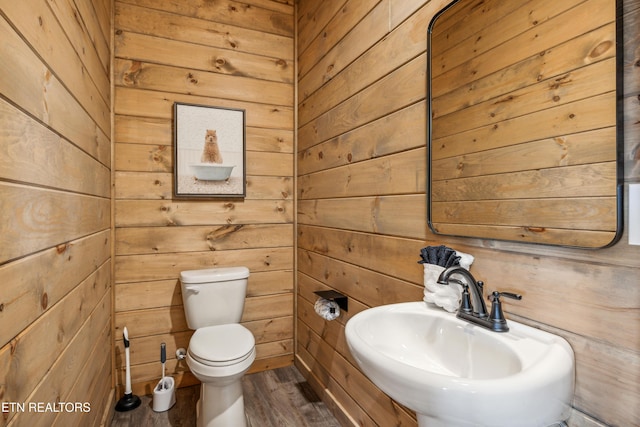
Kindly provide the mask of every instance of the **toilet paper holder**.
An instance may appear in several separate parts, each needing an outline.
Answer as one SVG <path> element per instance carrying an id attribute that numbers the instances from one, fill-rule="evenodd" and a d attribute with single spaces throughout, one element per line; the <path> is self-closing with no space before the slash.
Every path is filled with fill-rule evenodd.
<path id="1" fill-rule="evenodd" d="M 348 311 L 348 297 L 334 290 L 326 290 L 324 291 L 314 291 L 314 293 L 320 297 L 337 303 L 341 310 Z"/>

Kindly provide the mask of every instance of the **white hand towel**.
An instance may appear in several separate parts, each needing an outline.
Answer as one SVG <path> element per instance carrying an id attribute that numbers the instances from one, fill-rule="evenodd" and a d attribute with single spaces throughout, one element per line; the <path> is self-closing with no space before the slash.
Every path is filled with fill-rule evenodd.
<path id="1" fill-rule="evenodd" d="M 474 257 L 472 255 L 460 252 L 461 251 L 456 251 L 456 255 L 461 257 L 460 261 L 459 262 L 461 267 L 462 267 L 468 270 L 470 269 L 471 265 L 474 261 Z"/>
<path id="2" fill-rule="evenodd" d="M 432 303 L 443 308 L 449 312 L 453 312 L 457 311 L 460 305 L 462 292 L 462 286 L 456 283 L 450 283 L 447 285 L 437 283 L 438 276 L 445 270 L 443 267 L 433 264 L 424 264 L 424 296 L 423 300 L 428 303 Z M 456 251 L 456 254 L 461 257 L 460 266 L 468 270 L 475 259 L 472 255 Z"/>

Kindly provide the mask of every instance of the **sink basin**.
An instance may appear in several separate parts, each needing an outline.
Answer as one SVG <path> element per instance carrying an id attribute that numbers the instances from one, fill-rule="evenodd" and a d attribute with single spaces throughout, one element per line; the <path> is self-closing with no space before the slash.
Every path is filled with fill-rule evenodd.
<path id="1" fill-rule="evenodd" d="M 364 374 L 383 391 L 399 403 L 417 412 L 418 426 L 427 427 L 481 426 L 530 427 L 552 426 L 569 419 L 574 385 L 574 354 L 568 343 L 561 337 L 509 320 L 510 332 L 497 333 L 469 323 L 426 302 L 410 302 L 375 307 L 357 314 L 349 320 L 346 326 L 346 338 L 351 352 Z"/>

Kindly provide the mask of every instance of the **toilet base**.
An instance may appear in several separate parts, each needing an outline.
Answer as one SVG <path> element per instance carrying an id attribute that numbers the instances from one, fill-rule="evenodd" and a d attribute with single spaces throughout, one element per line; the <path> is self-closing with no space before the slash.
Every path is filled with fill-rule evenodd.
<path id="1" fill-rule="evenodd" d="M 214 385 L 210 383 L 202 383 L 200 398 L 197 405 L 197 427 L 247 427 L 247 421 L 245 413 L 242 385 L 241 381 L 238 380 L 222 386 Z"/>

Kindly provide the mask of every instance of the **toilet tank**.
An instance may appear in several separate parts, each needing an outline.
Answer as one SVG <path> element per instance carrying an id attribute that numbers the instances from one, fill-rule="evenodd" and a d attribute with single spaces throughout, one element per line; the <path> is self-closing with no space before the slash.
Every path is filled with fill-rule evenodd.
<path id="1" fill-rule="evenodd" d="M 239 323 L 243 312 L 249 274 L 249 269 L 245 267 L 227 267 L 225 268 L 216 268 L 184 271 L 180 273 L 181 286 L 183 303 L 188 327 L 195 330 L 201 327 L 233 323 Z"/>

